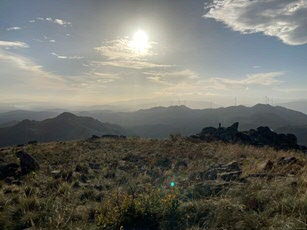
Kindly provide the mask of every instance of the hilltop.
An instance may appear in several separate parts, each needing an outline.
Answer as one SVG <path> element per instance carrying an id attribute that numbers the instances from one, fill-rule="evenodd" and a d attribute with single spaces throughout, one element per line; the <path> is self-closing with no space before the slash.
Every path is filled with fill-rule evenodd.
<path id="1" fill-rule="evenodd" d="M 77 116 L 71 113 L 66 112 L 61 114 L 54 118 L 47 119 L 42 121 L 35 121 L 27 119 L 20 122 L 10 127 L 0 128 L 0 146 L 6 146 L 20 144 L 25 144 L 31 141 L 45 142 L 54 141 L 58 141 L 73 140 L 89 138 L 93 135 L 99 136 L 108 134 L 121 135 L 126 134 L 127 130 L 117 125 L 106 123 L 102 123 L 92 118 L 88 117 L 83 117 Z"/>
<path id="2" fill-rule="evenodd" d="M 44 228 L 55 229 L 194 229 L 304 229 L 307 225 L 306 183 L 307 173 L 307 155 L 300 152 L 292 151 L 277 151 L 269 147 L 258 148 L 246 145 L 240 145 L 217 142 L 209 143 L 173 135 L 167 140 L 158 140 L 137 138 L 119 139 L 104 138 L 64 142 L 56 142 L 18 147 L 7 147 L 0 150 L 0 168 L 10 163 L 18 167 L 15 153 L 21 149 L 36 159 L 40 166 L 39 170 L 22 176 L 12 170 L 10 177 L 0 180 L 0 228 L 5 229 Z"/>

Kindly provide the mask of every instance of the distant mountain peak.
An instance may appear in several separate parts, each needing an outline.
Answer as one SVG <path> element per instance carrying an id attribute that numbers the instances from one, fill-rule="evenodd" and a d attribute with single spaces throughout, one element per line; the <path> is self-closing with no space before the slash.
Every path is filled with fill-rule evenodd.
<path id="1" fill-rule="evenodd" d="M 77 116 L 72 113 L 68 112 L 64 112 L 62 113 L 55 118 L 61 118 L 65 119 L 76 118 Z"/>
<path id="2" fill-rule="evenodd" d="M 274 107 L 273 106 L 269 104 L 265 104 L 259 103 L 255 105 L 254 104 L 253 108 L 262 107 L 266 107 L 266 108 L 270 107 Z"/>

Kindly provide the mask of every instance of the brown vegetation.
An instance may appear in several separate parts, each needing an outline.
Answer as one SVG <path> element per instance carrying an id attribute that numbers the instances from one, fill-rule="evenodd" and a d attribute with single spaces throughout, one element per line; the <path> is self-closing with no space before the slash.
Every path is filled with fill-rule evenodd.
<path id="1" fill-rule="evenodd" d="M 93 140 L 49 143 L 23 146 L 22 150 L 26 151 L 40 163 L 40 170 L 9 180 L 0 180 L 0 229 L 179 229 L 307 229 L 307 158 L 304 154 L 292 151 L 276 151 L 270 148 L 257 148 L 249 146 L 193 141 L 173 134 L 169 140 L 136 139 L 114 139 L 102 138 Z M 225 182 L 220 176 L 215 180 L 209 181 L 200 176 L 209 170 L 212 165 L 234 162 L 238 163 L 242 172 L 239 179 Z M 11 147 L 0 150 L 0 159 L 7 163 L 19 163 L 15 153 L 22 148 Z M 295 157 L 295 162 L 280 162 L 281 157 Z M 170 182 L 175 182 L 175 187 L 170 186 Z"/>

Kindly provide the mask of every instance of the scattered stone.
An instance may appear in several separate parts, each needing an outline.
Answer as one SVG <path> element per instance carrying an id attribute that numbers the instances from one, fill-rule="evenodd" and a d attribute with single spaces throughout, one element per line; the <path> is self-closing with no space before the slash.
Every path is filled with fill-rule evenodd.
<path id="1" fill-rule="evenodd" d="M 117 135 L 109 134 L 105 134 L 107 135 L 103 135 L 100 137 L 104 138 L 119 139 L 126 139 L 127 137 L 123 135 Z"/>
<path id="2" fill-rule="evenodd" d="M 215 196 L 219 195 L 222 191 L 225 188 L 229 186 L 229 183 L 225 182 L 210 181 L 206 181 L 206 182 L 194 185 L 192 188 L 192 190 L 188 196 L 190 196 L 190 198 L 201 198 Z"/>
<path id="3" fill-rule="evenodd" d="M 88 172 L 88 167 L 84 165 L 77 164 L 75 170 L 77 172 L 81 172 L 87 174 Z"/>
<path id="4" fill-rule="evenodd" d="M 185 169 L 189 166 L 188 165 L 185 161 L 181 160 L 179 160 L 175 165 L 174 169 L 176 170 Z"/>
<path id="5" fill-rule="evenodd" d="M 294 157 L 283 157 L 279 159 L 277 163 L 279 165 L 290 165 L 294 164 L 298 162 L 298 159 Z"/>
<path id="6" fill-rule="evenodd" d="M 6 177 L 4 180 L 4 182 L 8 184 L 12 184 L 12 182 L 16 179 L 13 177 Z"/>
<path id="7" fill-rule="evenodd" d="M 290 186 L 294 189 L 295 189 L 299 186 L 298 185 L 297 181 L 292 181 L 294 182 L 291 182 Z"/>
<path id="8" fill-rule="evenodd" d="M 223 180 L 227 181 L 238 180 L 242 172 L 242 170 L 241 170 L 238 162 L 234 161 L 227 164 L 220 164 L 209 167 L 211 168 L 206 172 L 205 177 L 206 179 L 211 180 L 215 180 L 219 177 Z"/>
<path id="9" fill-rule="evenodd" d="M 21 173 L 23 175 L 27 174 L 33 171 L 39 170 L 40 168 L 39 164 L 38 163 L 34 158 L 24 151 L 18 151 L 16 154 L 16 156 L 20 159 Z"/>
<path id="10" fill-rule="evenodd" d="M 241 174 L 242 174 L 242 171 L 236 171 L 232 172 L 228 172 L 222 173 L 220 175 L 221 179 L 223 179 L 223 180 L 228 182 L 229 181 L 234 181 L 239 179 Z"/>
<path id="11" fill-rule="evenodd" d="M 212 166 L 205 172 L 201 172 L 195 173 L 195 172 L 190 175 L 190 179 L 193 180 L 216 180 L 220 178 L 225 181 L 232 181 L 239 180 L 242 173 L 242 170 L 241 170 L 238 162 L 234 161 L 227 164 L 217 164 Z"/>
<path id="12" fill-rule="evenodd" d="M 11 164 L 6 164 L 0 165 L 0 179 L 2 180 L 8 177 L 17 177 L 19 173 L 19 165 L 15 163 L 9 163 Z"/>
<path id="13" fill-rule="evenodd" d="M 100 139 L 100 137 L 96 135 L 92 135 L 91 138 L 88 139 L 93 141 L 94 140 Z"/>
<path id="14" fill-rule="evenodd" d="M 89 163 L 89 168 L 93 169 L 94 170 L 100 170 L 101 168 L 101 164 L 97 163 Z"/>
<path id="15" fill-rule="evenodd" d="M 104 189 L 104 186 L 100 184 L 96 184 L 95 186 L 94 184 L 94 189 L 101 191 Z"/>
<path id="16" fill-rule="evenodd" d="M 31 145 L 37 145 L 39 143 L 35 140 L 31 140 L 33 141 L 29 141 L 28 144 Z"/>
<path id="17" fill-rule="evenodd" d="M 155 163 L 155 166 L 159 167 L 163 169 L 170 169 L 172 165 L 172 161 L 168 158 L 164 157 L 160 158 L 158 158 Z"/>
<path id="18" fill-rule="evenodd" d="M 51 170 L 51 175 L 56 179 L 60 177 L 61 171 L 59 170 L 53 170 L 52 172 Z"/>
<path id="19" fill-rule="evenodd" d="M 122 158 L 123 161 L 129 161 L 127 162 L 137 163 L 141 158 L 139 156 L 128 154 L 130 155 L 125 156 L 127 157 Z"/>
<path id="20" fill-rule="evenodd" d="M 274 162 L 270 160 L 266 163 L 266 164 L 263 170 L 265 171 L 272 170 L 274 165 Z"/>
<path id="21" fill-rule="evenodd" d="M 88 179 L 85 175 L 82 174 L 80 177 L 80 181 L 83 183 L 87 183 Z"/>

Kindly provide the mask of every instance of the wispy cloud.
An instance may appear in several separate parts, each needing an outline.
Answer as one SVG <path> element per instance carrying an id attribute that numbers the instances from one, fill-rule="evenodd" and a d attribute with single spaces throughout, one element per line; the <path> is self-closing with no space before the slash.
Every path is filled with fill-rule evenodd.
<path id="1" fill-rule="evenodd" d="M 20 27 L 11 27 L 6 29 L 9 31 L 14 30 L 20 30 L 22 28 Z"/>
<path id="2" fill-rule="evenodd" d="M 79 56 L 71 56 L 59 55 L 55 53 L 50 53 L 54 56 L 55 56 L 59 59 L 66 59 L 77 60 L 82 59 L 85 57 Z"/>
<path id="3" fill-rule="evenodd" d="M 260 32 L 266 35 L 276 37 L 283 41 L 285 44 L 292 45 L 298 45 L 307 44 L 307 0 L 272 0 L 268 1 L 264 0 L 213 0 L 213 3 L 206 6 L 206 9 L 210 11 L 203 16 L 207 18 L 212 18 L 225 24 L 232 29 L 240 32 L 243 34 L 247 34 Z"/>
<path id="4" fill-rule="evenodd" d="M 157 68 L 168 68 L 173 67 L 172 65 L 162 64 L 158 64 L 146 61 L 128 60 L 116 60 L 112 61 L 93 61 L 93 64 L 104 66 L 109 66 L 122 68 L 126 68 L 139 70 Z"/>
<path id="5" fill-rule="evenodd" d="M 267 73 L 260 73 L 248 75 L 247 74 L 246 78 L 237 80 L 236 79 L 222 78 L 212 78 L 211 81 L 216 81 L 220 83 L 225 85 L 242 86 L 248 86 L 255 85 L 266 86 L 270 86 L 282 83 L 283 81 L 276 79 L 279 77 L 283 76 L 285 72 L 271 72 Z"/>
<path id="6" fill-rule="evenodd" d="M 208 96 L 223 96 L 227 97 L 227 95 L 244 95 L 245 90 L 247 92 L 255 88 L 255 87 L 263 89 L 270 87 L 270 88 L 278 86 L 283 82 L 277 79 L 285 74 L 282 72 L 258 73 L 259 74 L 246 75 L 246 77 L 241 79 L 225 78 L 214 77 L 206 79 L 197 78 L 197 75 L 193 71 L 187 70 L 181 73 L 186 73 L 186 77 L 180 80 L 176 80 L 172 82 L 167 80 L 169 77 L 164 78 L 160 76 L 150 76 L 151 81 L 160 83 L 164 83 L 165 87 L 159 90 L 160 91 L 155 93 L 160 96 L 178 96 L 178 95 L 195 97 Z M 176 75 L 174 71 L 175 77 Z"/>
<path id="7" fill-rule="evenodd" d="M 168 69 L 169 70 L 159 71 L 148 71 L 143 73 L 146 75 L 148 75 L 147 79 L 153 82 L 158 83 L 169 85 L 181 83 L 182 82 L 191 80 L 194 81 L 197 79 L 199 79 L 199 74 L 189 69 L 184 70 L 180 70 Z"/>
<path id="8" fill-rule="evenodd" d="M 39 17 L 37 17 L 36 20 L 32 20 L 29 22 L 33 23 L 37 21 L 47 21 L 58 25 L 63 26 L 65 27 L 73 25 L 71 24 L 72 23 L 61 19 L 54 19 L 50 17 L 45 18 Z"/>
<path id="9" fill-rule="evenodd" d="M 0 41 L 0 47 L 3 47 L 7 49 L 12 48 L 29 48 L 29 45 L 23 42 L 17 41 L 11 42 L 13 41 Z"/>
<path id="10" fill-rule="evenodd" d="M 60 101 L 59 97 L 63 98 L 64 93 L 71 91 L 67 86 L 67 81 L 61 77 L 55 74 L 47 72 L 42 67 L 31 60 L 23 56 L 15 54 L 11 52 L 0 49 L 0 89 L 3 94 L 2 95 L 3 100 L 29 101 L 46 100 L 54 99 L 59 98 L 56 100 Z"/>

